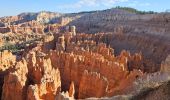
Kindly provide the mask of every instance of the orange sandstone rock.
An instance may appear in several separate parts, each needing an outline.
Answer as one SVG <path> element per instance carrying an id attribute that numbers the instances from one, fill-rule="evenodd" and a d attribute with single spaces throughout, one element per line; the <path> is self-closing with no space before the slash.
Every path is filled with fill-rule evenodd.
<path id="1" fill-rule="evenodd" d="M 27 86 L 26 84 L 28 71 L 27 66 L 27 64 L 25 60 L 21 60 L 23 61 L 18 62 L 15 67 L 16 69 L 16 71 L 8 74 L 6 77 L 5 75 L 3 89 L 2 94 L 2 98 L 0 99 L 5 100 L 23 100 L 26 96 L 26 86 Z"/>
<path id="2" fill-rule="evenodd" d="M 69 93 L 69 97 L 74 97 L 75 91 L 74 87 L 74 83 L 72 82 L 70 86 Z"/>
<path id="3" fill-rule="evenodd" d="M 0 52 L 0 70 L 3 71 L 4 71 L 15 64 L 16 60 L 16 56 L 15 56 L 10 52 L 6 50 L 2 52 Z"/>
<path id="4" fill-rule="evenodd" d="M 108 88 L 108 83 L 107 79 L 101 76 L 99 75 L 101 74 L 95 73 L 90 73 L 86 70 L 85 70 L 80 82 L 79 91 L 78 98 L 84 99 L 87 98 L 91 97 L 95 97 L 99 98 L 105 96 Z"/>

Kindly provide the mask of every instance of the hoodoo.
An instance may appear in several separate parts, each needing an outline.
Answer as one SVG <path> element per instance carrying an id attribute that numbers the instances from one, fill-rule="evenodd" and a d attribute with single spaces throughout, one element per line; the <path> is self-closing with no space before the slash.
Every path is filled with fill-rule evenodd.
<path id="1" fill-rule="evenodd" d="M 66 13 L 68 14 L 42 11 L 38 13 L 24 13 L 14 16 L 4 17 L 0 18 L 0 98 L 3 100 L 75 100 L 79 99 L 94 100 L 165 100 L 170 100 L 170 43 L 170 13 L 143 12 L 132 8 L 124 7 L 117 7 L 110 9 L 97 11 L 74 13 Z M 80 0 L 80 5 L 86 1 Z M 120 0 L 113 1 L 115 4 Z M 97 2 L 102 2 L 106 0 L 100 0 Z M 89 6 L 94 4 L 89 2 Z M 112 0 L 106 2 L 112 3 Z M 101 4 L 103 6 L 107 3 Z"/>

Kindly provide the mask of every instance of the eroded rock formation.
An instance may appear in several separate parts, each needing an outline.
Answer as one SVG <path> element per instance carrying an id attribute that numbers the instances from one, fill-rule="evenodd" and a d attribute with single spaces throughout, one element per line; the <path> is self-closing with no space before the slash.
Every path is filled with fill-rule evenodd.
<path id="1" fill-rule="evenodd" d="M 27 72 L 28 74 L 27 64 L 25 60 L 21 60 L 23 61 L 18 62 L 15 67 L 16 69 L 16 71 L 8 74 L 8 75 L 5 76 L 4 81 L 2 94 L 2 98 L 0 99 L 5 100 L 23 100 L 25 98 L 26 94 L 26 87 L 25 89 L 27 78 Z"/>
<path id="2" fill-rule="evenodd" d="M 16 61 L 16 56 L 12 54 L 12 53 L 7 50 L 6 50 L 2 52 L 0 52 L 0 70 L 3 71 L 4 71 L 9 68 L 9 67 L 14 65 Z"/>
<path id="3" fill-rule="evenodd" d="M 1 100 L 63 100 L 86 99 L 96 99 L 94 98 L 103 99 L 127 99 L 143 99 L 139 97 L 142 95 L 143 91 L 150 94 L 144 96 L 144 99 L 150 99 L 153 94 L 157 94 L 164 90 L 164 83 L 169 83 L 170 79 L 169 69 L 169 52 L 170 54 L 168 29 L 169 23 L 168 15 L 145 15 L 141 16 L 140 15 L 117 9 L 108 10 L 90 13 L 68 14 L 65 15 L 56 13 L 47 12 L 22 14 L 14 17 L 10 17 L 0 18 L 0 33 L 3 33 L 2 38 L 0 40 L 0 45 L 4 45 L 4 43 L 9 43 L 16 47 L 21 46 L 22 51 L 15 52 L 3 51 L 5 47 L 1 49 L 3 52 L 0 53 L 0 85 L 2 86 L 1 90 Z M 103 32 L 105 33 L 92 34 L 76 33 L 78 32 L 85 32 L 89 33 L 98 32 Z M 143 31 L 145 25 L 149 28 Z M 154 88 L 152 92 L 146 90 Z M 157 20 L 161 23 L 156 26 Z M 126 25 L 124 25 L 124 21 L 127 21 Z M 137 22 L 140 22 L 140 26 Z M 160 27 L 157 30 L 156 27 Z M 76 25 L 76 27 L 71 25 Z"/>
<path id="4" fill-rule="evenodd" d="M 128 68 L 127 62 L 134 59 L 132 55 L 126 56 L 122 52 L 122 55 L 115 57 L 114 54 L 114 50 L 111 48 L 107 48 L 106 44 L 99 43 L 98 45 L 94 42 L 81 41 L 81 44 L 76 44 L 70 41 L 64 39 L 64 40 L 59 37 L 59 43 L 62 47 L 62 42 L 67 41 L 66 50 L 65 49 L 58 51 L 54 50 L 50 50 L 47 54 L 45 49 L 39 48 L 32 49 L 21 61 L 17 62 L 14 68 L 17 70 L 5 76 L 3 88 L 2 99 L 8 100 L 11 99 L 17 99 L 21 100 L 25 98 L 29 100 L 35 100 L 39 99 L 48 100 L 53 100 L 58 95 L 59 97 L 59 92 L 64 91 L 68 91 L 68 97 L 71 98 L 82 98 L 82 99 L 90 97 L 96 97 L 111 96 L 119 94 L 126 93 L 126 88 L 131 86 L 136 77 L 142 76 L 142 72 L 135 70 L 130 71 Z M 8 91 L 15 91 L 16 95 Z M 57 45 L 55 49 L 59 48 Z M 133 61 L 137 63 L 136 59 Z M 86 48 L 89 51 L 85 51 Z M 123 92 L 117 92 L 123 90 Z"/>

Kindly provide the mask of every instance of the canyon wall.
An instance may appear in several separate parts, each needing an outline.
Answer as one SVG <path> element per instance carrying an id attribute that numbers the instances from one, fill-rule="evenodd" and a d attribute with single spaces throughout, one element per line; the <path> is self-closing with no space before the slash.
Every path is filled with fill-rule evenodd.
<path id="1" fill-rule="evenodd" d="M 138 58 L 140 59 L 136 58 L 141 62 L 139 63 L 143 63 L 143 66 L 140 66 L 141 70 L 148 72 L 154 72 L 160 70 L 161 62 L 164 61 L 170 52 L 170 48 L 169 44 L 170 42 L 168 38 L 160 36 L 159 37 L 147 34 L 119 34 L 120 32 L 118 33 L 104 33 L 87 35 L 85 34 L 79 34 L 72 39 L 72 41 L 79 41 L 92 40 L 96 42 L 97 44 L 100 43 L 106 43 L 106 45 L 117 49 L 114 49 L 115 56 L 116 55 L 122 54 L 121 53 L 122 50 L 126 50 L 132 53 L 133 54 L 137 53 L 141 53 L 142 57 Z M 136 65 L 134 66 L 138 66 L 140 65 Z"/>
<path id="2" fill-rule="evenodd" d="M 152 69 L 156 66 L 152 66 L 146 70 L 145 59 L 142 53 L 136 53 L 132 54 L 126 50 L 122 50 L 120 53 L 115 55 L 116 51 L 109 45 L 111 40 L 115 34 L 78 34 L 74 35 L 69 32 L 64 34 L 54 34 L 43 38 L 43 44 L 31 49 L 25 50 L 25 52 L 20 59 L 4 62 L 8 66 L 3 70 L 7 71 L 2 77 L 2 82 L 3 86 L 2 91 L 2 99 L 7 100 L 13 99 L 16 100 L 21 100 L 25 99 L 32 100 L 36 100 L 40 99 L 47 100 L 53 100 L 57 97 L 59 100 L 68 99 L 84 99 L 94 97 L 98 98 L 107 97 L 111 97 L 119 95 L 127 95 L 133 91 L 136 91 L 138 86 L 134 86 L 135 82 L 142 78 L 143 80 L 141 84 L 145 84 L 145 80 L 147 80 L 147 77 L 158 77 L 152 79 L 158 81 L 166 74 L 157 74 L 153 76 L 143 72 L 156 72 Z M 8 57 L 15 59 L 15 57 L 10 52 L 4 51 L 5 56 L 0 59 Z M 160 64 L 165 67 L 159 68 L 165 73 L 163 70 L 167 69 L 166 65 L 169 60 L 169 58 Z M 120 39 L 122 38 L 122 34 L 118 34 L 116 38 Z M 9 66 L 12 62 L 14 66 Z"/>

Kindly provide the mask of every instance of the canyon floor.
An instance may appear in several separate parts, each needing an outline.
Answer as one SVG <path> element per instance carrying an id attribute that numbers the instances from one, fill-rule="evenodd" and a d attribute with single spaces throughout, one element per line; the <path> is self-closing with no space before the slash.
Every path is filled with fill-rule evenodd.
<path id="1" fill-rule="evenodd" d="M 16 16 L 4 17 L 0 18 L 0 95 L 2 100 L 73 100 L 77 99 L 98 100 L 170 100 L 170 13 L 166 13 L 144 12 L 146 13 L 133 12 L 125 9 L 117 8 L 110 9 L 98 11 L 65 14 L 49 12 L 29 13 L 23 13 Z"/>

